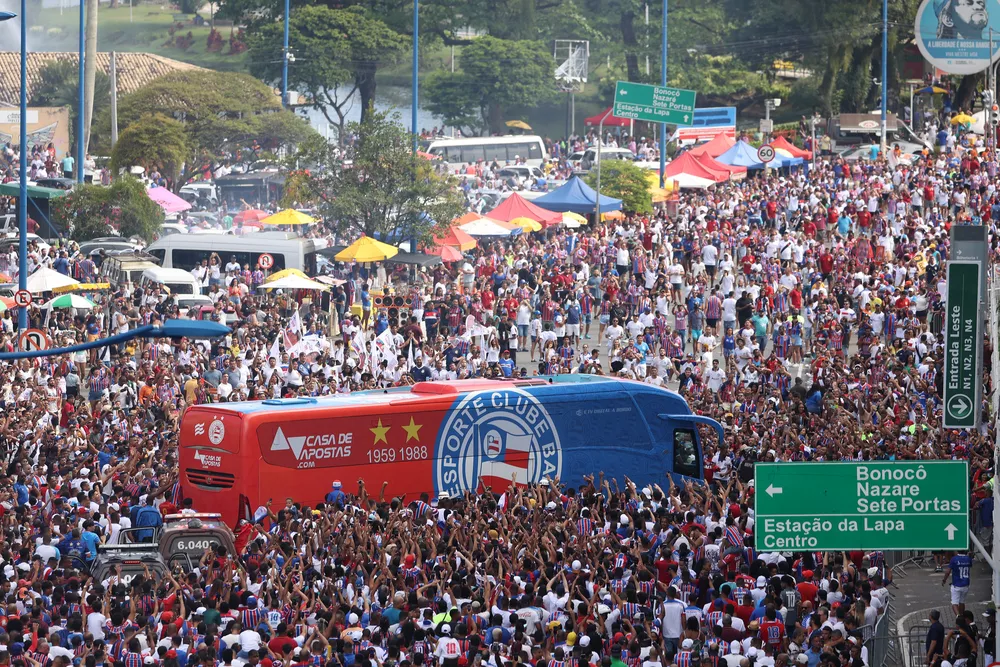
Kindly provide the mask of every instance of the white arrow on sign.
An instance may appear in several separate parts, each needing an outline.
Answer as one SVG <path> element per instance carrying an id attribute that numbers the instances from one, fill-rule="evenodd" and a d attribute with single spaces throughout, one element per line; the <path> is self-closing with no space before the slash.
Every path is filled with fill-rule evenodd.
<path id="1" fill-rule="evenodd" d="M 949 541 L 953 540 L 955 536 L 955 532 L 958 530 L 953 524 L 949 523 L 949 525 L 945 527 L 945 531 L 947 532 Z"/>
<path id="2" fill-rule="evenodd" d="M 770 484 L 765 491 L 772 497 L 776 494 L 780 494 L 784 492 L 782 487 L 774 487 L 773 484 Z"/>
<path id="3" fill-rule="evenodd" d="M 685 114 L 683 118 L 685 122 L 688 122 L 689 120 L 689 115 L 687 114 Z"/>

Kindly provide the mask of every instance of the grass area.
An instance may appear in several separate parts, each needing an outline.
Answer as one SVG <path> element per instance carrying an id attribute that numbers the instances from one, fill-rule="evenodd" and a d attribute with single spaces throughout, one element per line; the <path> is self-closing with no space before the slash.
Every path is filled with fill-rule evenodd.
<path id="1" fill-rule="evenodd" d="M 230 26 L 218 28 L 224 41 L 221 52 L 208 52 L 207 41 L 210 30 L 208 26 L 194 26 L 189 15 L 175 34 L 186 36 L 190 31 L 193 42 L 186 50 L 172 44 L 169 29 L 178 22 L 173 18 L 176 13 L 169 4 L 137 4 L 130 9 L 126 2 L 114 10 L 102 5 L 99 12 L 98 39 L 99 51 L 147 52 L 216 70 L 241 71 L 247 69 L 247 54 L 229 55 Z M 78 10 L 70 7 L 61 12 L 51 8 L 39 10 L 44 11 L 44 40 L 34 35 L 35 44 L 42 43 L 46 51 L 76 51 L 78 47 Z M 43 25 L 40 21 L 33 20 L 31 25 Z"/>

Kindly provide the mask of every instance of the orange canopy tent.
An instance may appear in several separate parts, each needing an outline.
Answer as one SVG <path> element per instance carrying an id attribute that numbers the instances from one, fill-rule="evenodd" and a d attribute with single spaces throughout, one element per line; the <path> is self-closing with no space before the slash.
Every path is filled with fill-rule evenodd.
<path id="1" fill-rule="evenodd" d="M 781 149 L 787 151 L 794 157 L 798 157 L 810 160 L 812 159 L 812 152 L 799 148 L 790 142 L 783 136 L 779 136 L 770 141 L 770 145 L 776 149 Z"/>
<path id="2" fill-rule="evenodd" d="M 504 222 L 509 222 L 519 217 L 526 217 L 541 223 L 545 228 L 558 224 L 562 221 L 562 214 L 544 209 L 526 200 L 518 194 L 514 193 L 484 217 L 494 220 Z"/>
<path id="3" fill-rule="evenodd" d="M 706 154 L 713 158 L 720 156 L 735 145 L 735 140 L 729 137 L 724 133 L 719 133 L 714 138 L 707 142 L 699 145 L 687 152 L 696 157 L 703 154 Z"/>

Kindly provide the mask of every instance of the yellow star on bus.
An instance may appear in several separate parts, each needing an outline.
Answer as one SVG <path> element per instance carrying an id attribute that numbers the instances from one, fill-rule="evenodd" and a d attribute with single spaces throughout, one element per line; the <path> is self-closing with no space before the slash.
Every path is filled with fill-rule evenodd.
<path id="1" fill-rule="evenodd" d="M 392 426 L 383 426 L 381 419 L 379 419 L 376 427 L 369 428 L 375 437 L 373 445 L 379 443 L 380 441 L 387 444 L 387 433 Z"/>
<path id="2" fill-rule="evenodd" d="M 419 431 L 422 427 L 422 425 L 416 425 L 412 416 L 411 416 L 409 425 L 402 425 L 402 427 L 407 434 L 406 441 L 415 440 L 419 442 Z"/>

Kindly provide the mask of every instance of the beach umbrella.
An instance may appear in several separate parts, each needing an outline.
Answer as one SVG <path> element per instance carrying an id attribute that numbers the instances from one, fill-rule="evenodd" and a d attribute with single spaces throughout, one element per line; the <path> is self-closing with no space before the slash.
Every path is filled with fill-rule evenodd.
<path id="1" fill-rule="evenodd" d="M 302 278 L 309 278 L 306 274 L 300 270 L 293 268 L 288 268 L 276 272 L 268 277 L 264 282 L 266 284 L 290 276 L 294 276 Z"/>
<path id="2" fill-rule="evenodd" d="M 265 211 L 257 209 L 248 209 L 238 212 L 233 218 L 234 224 L 253 225 L 257 223 L 261 223 L 265 219 L 271 215 Z"/>
<path id="3" fill-rule="evenodd" d="M 395 256 L 399 252 L 399 248 L 379 241 L 371 237 L 363 236 L 334 256 L 336 260 L 342 262 L 355 261 L 359 263 L 367 263 L 381 261 Z"/>
<path id="4" fill-rule="evenodd" d="M 326 291 L 330 288 L 323 284 L 308 278 L 294 275 L 289 275 L 281 279 L 260 285 L 258 289 L 270 290 L 275 289 L 307 290 L 320 291 Z"/>
<path id="5" fill-rule="evenodd" d="M 531 131 L 532 127 L 525 122 L 521 120 L 510 120 L 505 123 L 507 127 L 519 129 L 527 131 Z"/>
<path id="6" fill-rule="evenodd" d="M 509 223 L 518 226 L 525 232 L 534 232 L 541 231 L 542 225 L 536 221 L 526 217 L 518 217 L 509 221 Z"/>
<path id="7" fill-rule="evenodd" d="M 613 211 L 606 213 L 602 213 L 602 220 L 620 220 L 624 219 L 625 215 L 620 211 Z"/>
<path id="8" fill-rule="evenodd" d="M 460 261 L 464 258 L 462 252 L 456 247 L 449 245 L 440 245 L 429 249 L 425 251 L 429 254 L 440 256 L 443 262 L 451 262 Z"/>
<path id="9" fill-rule="evenodd" d="M 434 238 L 434 245 L 444 245 L 453 246 L 462 251 L 471 250 L 477 246 L 477 241 L 463 230 L 457 226 L 452 225 L 449 229 L 443 236 Z"/>
<path id="10" fill-rule="evenodd" d="M 471 236 L 494 236 L 505 237 L 522 231 L 520 227 L 506 225 L 494 220 L 487 218 L 481 218 L 461 225 L 461 229 Z"/>
<path id="11" fill-rule="evenodd" d="M 61 295 L 53 298 L 42 307 L 45 309 L 65 309 L 69 308 L 86 309 L 92 309 L 95 305 L 90 300 L 80 295 L 71 293 Z"/>
<path id="12" fill-rule="evenodd" d="M 963 124 L 972 124 L 976 120 L 970 116 L 966 114 L 958 114 L 953 116 L 950 121 L 952 125 Z"/>
<path id="13" fill-rule="evenodd" d="M 284 209 L 274 214 L 261 219 L 261 223 L 265 225 L 305 225 L 315 223 L 316 219 L 306 214 L 294 209 Z"/>
<path id="14" fill-rule="evenodd" d="M 937 86 L 928 86 L 914 91 L 915 94 L 945 94 L 948 92 L 947 90 Z"/>
<path id="15" fill-rule="evenodd" d="M 27 290 L 32 293 L 36 293 L 49 292 L 61 287 L 79 285 L 80 283 L 72 278 L 62 274 L 55 270 L 43 267 L 38 269 L 32 274 L 28 276 L 27 283 Z"/>

